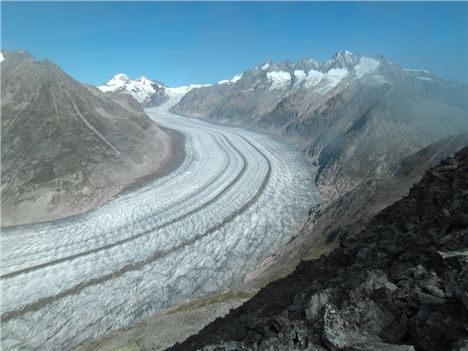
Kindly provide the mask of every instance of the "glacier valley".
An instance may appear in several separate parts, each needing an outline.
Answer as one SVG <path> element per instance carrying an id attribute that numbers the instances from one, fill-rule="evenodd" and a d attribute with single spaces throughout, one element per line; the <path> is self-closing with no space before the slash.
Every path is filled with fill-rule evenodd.
<path id="1" fill-rule="evenodd" d="M 119 196 L 112 201 L 90 212 L 60 220 L 41 224 L 4 228 L 2 235 L 1 279 L 3 295 L 1 301 L 2 325 L 2 345 L 6 348 L 69 350 L 115 330 L 125 327 L 163 309 L 198 298 L 228 290 L 242 284 L 247 273 L 290 241 L 297 233 L 308 209 L 320 200 L 310 172 L 298 151 L 270 137 L 244 129 L 217 125 L 196 119 L 179 116 L 168 112 L 181 96 L 173 96 L 162 106 L 146 109 L 146 113 L 161 126 L 182 132 L 185 136 L 185 160 L 178 169 Z"/>

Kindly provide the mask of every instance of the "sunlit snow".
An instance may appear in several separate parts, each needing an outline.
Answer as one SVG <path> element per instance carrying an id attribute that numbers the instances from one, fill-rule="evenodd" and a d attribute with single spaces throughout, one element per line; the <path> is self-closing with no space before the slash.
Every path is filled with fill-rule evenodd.
<path id="1" fill-rule="evenodd" d="M 375 72 L 375 71 L 378 67 L 380 63 L 376 60 L 371 58 L 365 57 L 361 57 L 359 62 L 354 68 L 356 77 L 359 78 L 363 77 L 365 74 L 369 74 Z"/>
<path id="2" fill-rule="evenodd" d="M 163 86 L 159 85 L 143 76 L 141 76 L 135 80 L 130 79 L 126 74 L 120 73 L 111 78 L 106 84 L 98 87 L 101 91 L 105 92 L 110 91 L 120 91 L 129 93 L 140 103 L 144 103 L 149 97 L 156 92 L 154 85 L 164 90 Z"/>
<path id="3" fill-rule="evenodd" d="M 166 88 L 167 94 L 168 92 L 169 97 L 174 97 L 178 96 L 182 94 L 182 95 L 194 89 L 198 88 L 212 86 L 209 84 L 191 84 L 189 85 L 170 88 Z"/>
<path id="4" fill-rule="evenodd" d="M 345 68 L 339 68 L 335 69 L 331 69 L 327 72 L 323 78 L 320 83 L 322 85 L 315 91 L 320 94 L 324 94 L 330 91 L 336 87 L 348 74 L 349 73 L 347 69 Z"/>
<path id="5" fill-rule="evenodd" d="M 296 70 L 294 71 L 294 75 L 296 79 L 296 80 L 295 84 L 299 86 L 302 84 L 305 79 L 307 75 L 303 70 Z"/>
<path id="6" fill-rule="evenodd" d="M 289 72 L 281 71 L 274 71 L 272 72 L 268 72 L 267 75 L 268 79 L 271 83 L 270 88 L 270 90 L 281 89 L 288 87 L 291 79 L 291 76 Z"/>
<path id="7" fill-rule="evenodd" d="M 243 76 L 242 74 L 238 74 L 236 75 L 230 80 L 222 80 L 217 83 L 219 84 L 224 84 L 235 83 L 240 80 Z"/>
<path id="8" fill-rule="evenodd" d="M 309 88 L 314 86 L 318 84 L 320 82 L 324 75 L 322 72 L 314 70 L 310 70 L 309 72 L 308 70 L 307 76 L 305 80 L 304 85 L 305 88 Z"/>

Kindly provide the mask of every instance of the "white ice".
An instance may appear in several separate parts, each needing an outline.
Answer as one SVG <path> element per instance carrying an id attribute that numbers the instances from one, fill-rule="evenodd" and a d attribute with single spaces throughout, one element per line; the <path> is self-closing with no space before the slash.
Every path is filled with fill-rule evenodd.
<path id="1" fill-rule="evenodd" d="M 101 91 L 105 92 L 112 91 L 123 91 L 128 93 L 132 95 L 137 101 L 141 103 L 143 102 L 156 92 L 155 88 L 153 86 L 154 82 L 142 76 L 135 80 L 130 79 L 130 77 L 123 73 L 119 73 L 112 78 L 104 85 L 98 87 Z"/>
<path id="2" fill-rule="evenodd" d="M 373 73 L 377 69 L 380 64 L 377 60 L 371 58 L 365 57 L 361 57 L 359 62 L 354 68 L 356 77 L 358 78 L 362 78 L 365 74 L 369 74 Z"/>
<path id="3" fill-rule="evenodd" d="M 296 79 L 295 85 L 300 86 L 303 82 L 305 79 L 307 75 L 303 70 L 295 70 L 294 73 L 294 75 Z"/>
<path id="4" fill-rule="evenodd" d="M 311 70 L 307 72 L 307 76 L 304 83 L 304 87 L 306 88 L 310 88 L 318 84 L 322 79 L 324 75 L 325 74 L 321 72 L 316 70 Z"/>
<path id="5" fill-rule="evenodd" d="M 270 66 L 271 65 L 267 62 L 268 63 L 263 64 L 261 68 L 261 70 L 265 70 L 269 68 Z"/>
<path id="6" fill-rule="evenodd" d="M 289 84 L 291 79 L 291 76 L 289 72 L 281 71 L 275 71 L 271 72 L 268 72 L 267 75 L 268 79 L 271 83 L 270 88 L 270 90 L 281 89 L 287 88 Z"/>
<path id="7" fill-rule="evenodd" d="M 232 79 L 228 80 L 222 80 L 217 83 L 219 84 L 226 84 L 235 83 L 240 80 L 243 76 L 243 74 L 236 74 Z"/>
<path id="8" fill-rule="evenodd" d="M 322 94 L 322 95 L 330 91 L 336 87 L 348 74 L 349 73 L 347 69 L 345 68 L 337 68 L 333 69 L 330 69 L 325 75 L 320 82 L 320 86 L 318 87 L 316 91 L 318 94 Z"/>
<path id="9" fill-rule="evenodd" d="M 159 125 L 181 131 L 186 137 L 186 158 L 179 168 L 166 176 L 152 181 L 89 213 L 51 223 L 4 229 L 1 238 L 2 253 L 0 269 L 2 288 L 1 312 L 12 317 L 2 321 L 2 346 L 6 349 L 68 350 L 108 333 L 136 322 L 149 315 L 170 306 L 236 287 L 257 264 L 283 246 L 295 235 L 309 206 L 319 200 L 308 169 L 297 152 L 269 137 L 246 130 L 215 125 L 200 120 L 186 118 L 169 113 L 168 108 L 185 93 L 180 89 L 164 106 L 145 110 Z"/>

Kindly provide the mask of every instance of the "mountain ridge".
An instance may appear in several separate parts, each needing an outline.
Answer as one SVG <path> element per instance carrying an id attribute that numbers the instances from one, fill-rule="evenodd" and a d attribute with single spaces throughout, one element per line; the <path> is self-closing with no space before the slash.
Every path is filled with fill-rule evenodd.
<path id="1" fill-rule="evenodd" d="M 136 101 L 129 95 L 117 93 L 104 93 L 92 86 L 80 84 L 49 60 L 36 61 L 28 52 L 1 52 L 5 59 L 1 62 L 2 96 L 1 102 L 2 114 L 2 226 L 15 225 L 60 218 L 79 213 L 98 206 L 118 194 L 120 190 L 141 177 L 161 172 L 177 159 L 176 146 L 165 132 L 158 127 L 144 112 Z M 176 137 L 178 144 L 183 139 Z"/>
<path id="2" fill-rule="evenodd" d="M 266 62 L 241 74 L 236 81 L 193 90 L 185 95 L 172 111 L 189 117 L 204 118 L 221 123 L 246 126 L 278 136 L 302 149 L 305 157 L 318 167 L 316 182 L 322 190 L 322 196 L 329 201 L 352 189 L 369 177 L 388 176 L 393 166 L 404 157 L 442 138 L 468 130 L 468 105 L 464 97 L 468 94 L 468 86 L 450 82 L 438 78 L 428 71 L 404 69 L 381 56 L 370 58 L 342 50 L 323 63 L 310 58 L 296 62 L 282 61 L 278 63 Z"/>
<path id="3" fill-rule="evenodd" d="M 149 79 L 141 74 L 137 79 L 134 80 L 124 73 L 119 73 L 115 75 L 103 85 L 98 86 L 97 88 L 104 92 L 115 92 L 126 93 L 130 95 L 138 101 L 142 107 L 153 107 L 158 106 L 166 102 L 171 97 L 182 92 L 185 93 L 196 88 L 210 86 L 206 84 L 191 84 L 186 86 L 170 87 L 159 81 Z"/>

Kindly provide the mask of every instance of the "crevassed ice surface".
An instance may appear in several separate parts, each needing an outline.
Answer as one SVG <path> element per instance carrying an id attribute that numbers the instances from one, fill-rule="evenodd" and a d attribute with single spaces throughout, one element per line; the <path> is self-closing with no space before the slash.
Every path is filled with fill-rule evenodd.
<path id="1" fill-rule="evenodd" d="M 150 182 L 88 213 L 49 223 L 4 229 L 1 236 L 2 330 L 2 349 L 35 349 L 68 350 L 135 322 L 163 308 L 236 287 L 258 263 L 284 245 L 296 234 L 309 206 L 319 199 L 306 166 L 297 152 L 269 137 L 246 130 L 216 125 L 171 114 L 167 110 L 174 102 L 174 98 L 163 106 L 146 111 L 160 125 L 180 131 L 186 136 L 186 156 L 182 165 L 170 174 Z"/>

